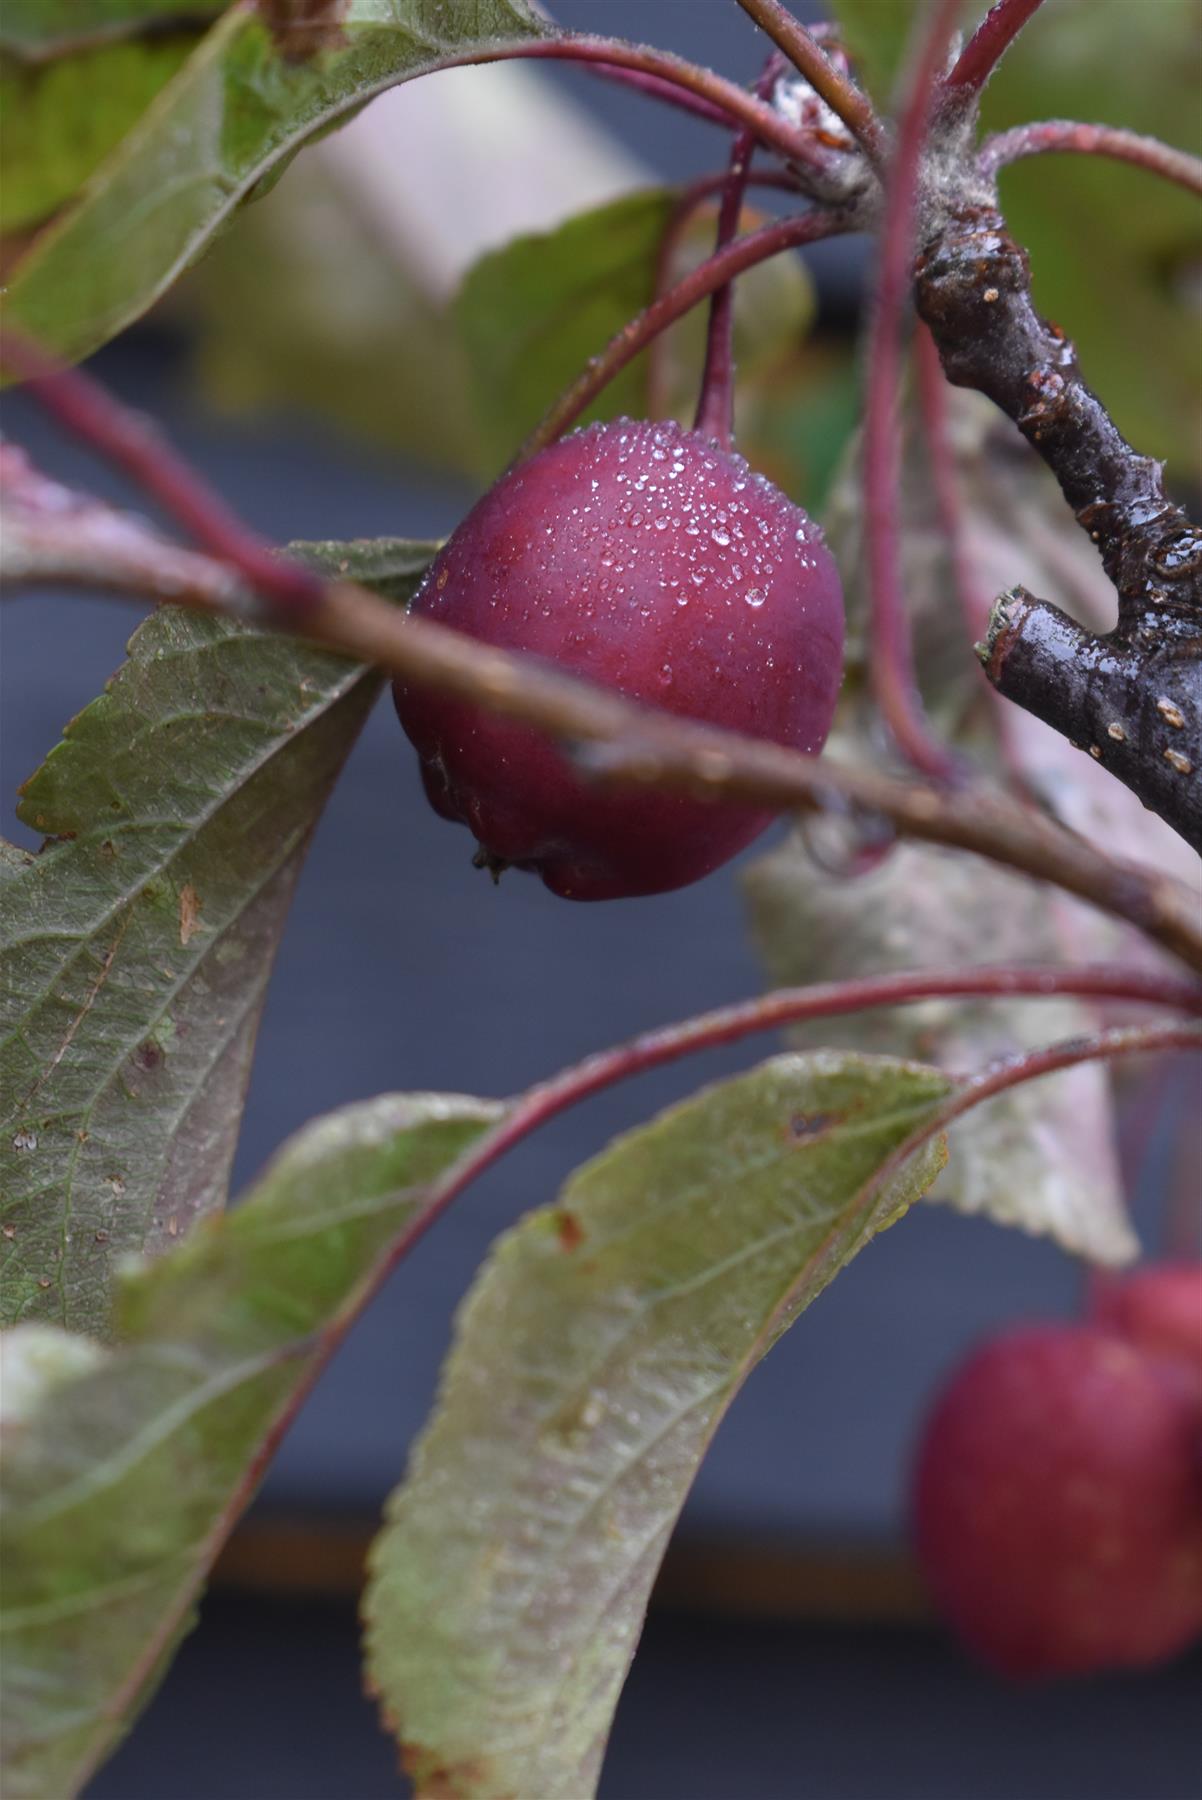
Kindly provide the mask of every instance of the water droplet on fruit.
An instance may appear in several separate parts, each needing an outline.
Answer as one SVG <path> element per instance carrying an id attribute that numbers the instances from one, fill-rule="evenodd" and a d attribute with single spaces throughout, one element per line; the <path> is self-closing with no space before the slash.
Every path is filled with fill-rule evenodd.
<path id="1" fill-rule="evenodd" d="M 659 680 L 661 685 L 666 687 L 671 685 L 672 679 L 672 670 L 670 664 L 664 663 L 659 672 Z"/>
<path id="2" fill-rule="evenodd" d="M 754 587 L 747 590 L 744 597 L 747 604 L 754 609 L 762 606 L 766 599 L 766 593 L 762 588 Z"/>
<path id="3" fill-rule="evenodd" d="M 721 527 L 715 527 L 710 534 L 712 541 L 716 544 L 722 547 L 729 545 L 730 541 L 730 533 Z"/>

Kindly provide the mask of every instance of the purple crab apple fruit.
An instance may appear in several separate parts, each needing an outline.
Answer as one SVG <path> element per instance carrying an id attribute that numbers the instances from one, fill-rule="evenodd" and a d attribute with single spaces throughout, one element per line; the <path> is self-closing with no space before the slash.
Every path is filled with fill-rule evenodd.
<path id="1" fill-rule="evenodd" d="M 842 672 L 844 617 L 839 573 L 818 529 L 806 514 L 740 457 L 680 425 L 620 420 L 576 431 L 505 474 L 468 514 L 433 562 L 413 603 L 413 611 L 494 646 L 525 654 L 673 714 L 808 752 L 820 751 L 829 732 Z M 419 754 L 424 787 L 436 812 L 471 829 L 486 867 L 534 870 L 558 896 L 594 900 L 654 894 L 689 884 L 725 863 L 764 829 L 773 815 L 753 806 L 593 783 L 542 732 L 469 703 L 399 680 L 393 692 L 400 721 Z"/>

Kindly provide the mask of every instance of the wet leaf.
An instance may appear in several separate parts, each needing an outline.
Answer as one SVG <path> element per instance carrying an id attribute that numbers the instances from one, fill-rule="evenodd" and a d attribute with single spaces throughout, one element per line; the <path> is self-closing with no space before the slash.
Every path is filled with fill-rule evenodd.
<path id="1" fill-rule="evenodd" d="M 0 861 L 0 1093 L 0 1183 L 4 1240 L 0 1316 L 6 1324 L 38 1316 L 103 1337 L 109 1328 L 111 1274 L 116 1260 L 131 1250 L 167 1250 L 201 1214 L 223 1204 L 260 1008 L 292 891 L 313 826 L 380 685 L 376 673 L 298 642 L 207 616 L 164 607 L 138 627 L 127 661 L 22 789 L 20 816 L 48 839 L 37 857 L 13 850 Z M 393 594 L 412 591 L 433 546 L 384 544 L 377 569 Z M 312 560 L 371 576 L 375 552 L 367 545 L 324 546 Z"/>
<path id="2" fill-rule="evenodd" d="M 3 1790 L 7 1800 L 43 1800 L 75 1791 L 115 1746 L 152 1693 L 184 1631 L 208 1568 L 260 1479 L 275 1431 L 304 1394 L 325 1337 L 355 1313 L 385 1248 L 416 1218 L 443 1172 L 501 1110 L 468 1098 L 427 1096 L 386 1096 L 316 1120 L 287 1145 L 243 1204 L 207 1222 L 169 1256 L 123 1277 L 119 1299 L 119 1345 L 109 1348 L 44 1325 L 23 1325 L 0 1336 L 4 1360 L 3 1472 L 0 1519 L 5 1575 L 1 1621 L 5 1634 Z"/>
<path id="3" fill-rule="evenodd" d="M 652 1580 L 701 1456 L 743 1377 L 857 1248 L 924 1191 L 944 1158 L 937 1140 L 918 1152 L 884 1193 L 871 1186 L 887 1155 L 929 1117 L 950 1086 L 938 1072 L 902 1062 L 826 1052 L 778 1059 L 695 1097 L 619 1141 L 572 1177 L 554 1206 L 535 1212 L 501 1239 L 461 1312 L 437 1407 L 372 1554 L 366 1607 L 369 1677 L 398 1736 L 419 1797 L 464 1800 L 538 1795 L 539 1800 L 585 1800 L 592 1793 L 619 1691 L 638 1636 Z"/>

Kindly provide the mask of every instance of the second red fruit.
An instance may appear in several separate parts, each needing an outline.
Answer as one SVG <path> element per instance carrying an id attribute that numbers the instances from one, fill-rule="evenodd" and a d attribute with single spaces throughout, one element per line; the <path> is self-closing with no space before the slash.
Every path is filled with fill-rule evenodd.
<path id="1" fill-rule="evenodd" d="M 842 672 L 843 606 L 838 572 L 815 524 L 741 458 L 674 424 L 620 421 L 575 432 L 504 476 L 464 520 L 432 564 L 413 609 L 492 645 L 530 654 L 664 710 L 812 753 L 821 749 L 830 727 Z M 544 734 L 471 705 L 400 681 L 393 689 L 400 721 L 419 753 L 425 789 L 436 811 L 471 828 L 489 865 L 533 869 L 555 893 L 580 901 L 650 894 L 689 884 L 725 862 L 763 830 L 773 816 L 759 809 L 702 801 L 666 791 L 605 790 L 585 780 Z"/>
<path id="2" fill-rule="evenodd" d="M 940 1396 L 924 1429 L 915 1473 L 914 1516 L 917 1554 L 936 1603 L 969 1646 L 1001 1672 L 1024 1678 L 1149 1664 L 1182 1650 L 1202 1628 L 1202 1393 L 1188 1360 L 1107 1326 L 1050 1324 L 1013 1329 L 988 1341 L 960 1368 Z"/>

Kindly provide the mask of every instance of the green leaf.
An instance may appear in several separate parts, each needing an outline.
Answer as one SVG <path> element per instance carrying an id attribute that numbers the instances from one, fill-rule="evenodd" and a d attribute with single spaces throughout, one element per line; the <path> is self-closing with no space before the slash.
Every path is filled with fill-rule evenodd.
<path id="1" fill-rule="evenodd" d="M 0 111 L 3 117 L 3 184 L 0 188 L 0 230 L 7 232 L 33 228 L 66 204 L 147 108 L 153 98 L 187 58 L 197 41 L 195 35 L 183 34 L 110 44 L 64 60 L 32 65 L 0 57 Z"/>
<path id="2" fill-rule="evenodd" d="M 33 61 L 70 55 L 83 48 L 137 34 L 194 27 L 197 21 L 217 16 L 227 0 L 86 0 L 86 6 L 79 0 L 6 0 L 0 19 L 0 47 Z"/>
<path id="3" fill-rule="evenodd" d="M 166 1250 L 203 1213 L 223 1204 L 259 1013 L 275 949 L 311 830 L 380 685 L 376 673 L 302 643 L 198 614 L 164 607 L 134 633 L 127 661 L 103 694 L 79 715 L 24 790 L 20 817 L 51 839 L 36 858 L 13 850 L 0 862 L 0 1093 L 0 1190 L 3 1194 L 0 1316 L 5 1324 L 40 1316 L 101 1337 L 109 1330 L 111 1268 L 125 1252 Z M 378 556 L 385 587 L 411 592 L 434 547 L 386 542 Z M 378 553 L 366 545 L 324 546 L 316 561 L 369 574 Z"/>
<path id="4" fill-rule="evenodd" d="M 20 266 L 9 287 L 6 316 L 52 351 L 72 360 L 86 355 L 140 315 L 204 249 L 230 212 L 309 138 L 342 120 L 375 93 L 499 43 L 547 35 L 546 21 L 521 0 L 352 0 L 342 26 L 345 48 L 326 50 L 303 62 L 283 58 L 259 14 L 234 6 L 220 19 L 152 107 L 99 171 L 80 205 L 51 227 Z"/>
<path id="5" fill-rule="evenodd" d="M 945 1154 L 938 1140 L 918 1152 L 884 1193 L 871 1187 L 887 1156 L 930 1116 L 951 1085 L 936 1070 L 836 1053 L 780 1058 L 699 1095 L 621 1140 L 570 1179 L 557 1206 L 540 1210 L 502 1237 L 462 1310 L 435 1411 L 372 1553 L 366 1608 L 369 1678 L 401 1740 L 418 1795 L 453 1800 L 584 1800 L 592 1793 L 619 1689 L 632 1655 L 656 1568 L 701 1456 L 742 1378 L 845 1261 L 927 1187 Z"/>
<path id="6" fill-rule="evenodd" d="M 680 198 L 673 189 L 640 191 L 573 217 L 553 231 L 524 236 L 481 258 L 467 274 L 454 303 L 453 316 L 468 363 L 477 417 L 482 473 L 494 475 L 555 399 L 622 327 L 654 298 L 660 244 Z M 748 273 L 736 287 L 736 352 L 744 378 L 802 336 L 814 313 L 812 290 L 802 260 L 788 255 Z M 646 354 L 625 368 L 584 415 L 582 421 L 648 413 Z M 703 355 L 705 308 L 701 308 L 673 334 L 673 396 L 692 406 Z M 687 236 L 685 263 L 699 261 L 712 250 L 713 222 L 702 216 Z"/>
<path id="7" fill-rule="evenodd" d="M 1 1623 L 5 1633 L 3 1788 L 6 1800 L 38 1800 L 75 1791 L 113 1748 L 153 1690 L 183 1632 L 211 1561 L 257 1485 L 275 1434 L 303 1396 L 326 1343 L 362 1305 L 381 1257 L 420 1212 L 440 1176 L 501 1112 L 471 1098 L 387 1095 L 312 1123 L 285 1148 L 243 1205 L 206 1223 L 169 1256 L 124 1278 L 120 1298 L 121 1345 L 108 1349 L 40 1326 L 22 1326 L 0 1338 L 6 1357 L 0 1526 L 5 1574 Z M 16 1409 L 9 1407 L 8 1357 L 15 1358 Z"/>

